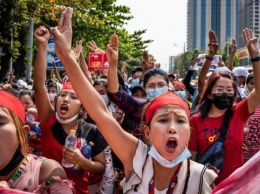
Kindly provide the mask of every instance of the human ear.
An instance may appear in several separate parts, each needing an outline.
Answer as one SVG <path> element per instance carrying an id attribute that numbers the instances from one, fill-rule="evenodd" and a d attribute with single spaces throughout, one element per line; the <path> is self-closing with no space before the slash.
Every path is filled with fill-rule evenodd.
<path id="1" fill-rule="evenodd" d="M 28 125 L 24 125 L 23 128 L 27 133 L 30 131 L 30 127 Z"/>
<path id="2" fill-rule="evenodd" d="M 150 130 L 149 126 L 145 125 L 144 124 L 143 129 L 145 138 L 150 142 L 151 141 L 150 138 Z"/>

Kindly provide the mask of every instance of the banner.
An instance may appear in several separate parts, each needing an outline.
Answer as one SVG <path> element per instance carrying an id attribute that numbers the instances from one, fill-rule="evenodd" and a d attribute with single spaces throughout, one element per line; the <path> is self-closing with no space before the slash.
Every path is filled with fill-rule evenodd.
<path id="1" fill-rule="evenodd" d="M 58 69 L 59 69 L 63 70 L 64 68 L 61 62 L 57 56 L 55 52 L 55 40 L 54 38 L 50 38 L 48 41 L 47 50 L 47 54 L 46 58 L 47 64 L 47 70 L 49 70 L 53 69 L 53 66 L 52 64 L 54 61 L 57 68 Z"/>
<path id="2" fill-rule="evenodd" d="M 97 70 L 108 69 L 109 65 L 108 61 L 107 60 L 106 54 L 104 53 L 89 53 L 88 58 L 88 69 L 91 70 Z"/>
<path id="3" fill-rule="evenodd" d="M 220 55 L 214 55 L 213 59 L 210 66 L 209 70 L 214 70 L 218 68 L 219 66 L 219 62 L 222 61 L 222 56 Z M 197 69 L 201 69 L 206 59 L 206 54 L 199 54 L 198 57 L 199 61 L 194 65 L 194 69 L 199 70 Z"/>

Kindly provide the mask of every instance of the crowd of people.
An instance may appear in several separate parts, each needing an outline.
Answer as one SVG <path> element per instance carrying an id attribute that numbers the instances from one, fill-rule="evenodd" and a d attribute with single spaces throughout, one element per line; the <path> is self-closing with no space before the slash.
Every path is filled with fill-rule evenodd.
<path id="1" fill-rule="evenodd" d="M 232 39 L 230 58 L 226 66 L 221 60 L 218 68 L 213 71 L 208 70 L 218 50 L 218 42 L 214 31 L 209 30 L 209 51 L 198 77 L 197 83 L 191 83 L 194 67 L 198 59 L 194 60 L 183 78 L 178 75 L 166 72 L 157 65 L 152 65 L 146 50 L 143 54 L 143 60 L 140 67 L 135 67 L 127 79 L 125 62 L 119 62 L 119 37 L 115 34 L 111 35 L 107 48 L 102 51 L 92 40 L 87 46 L 92 52 L 106 54 L 109 66 L 98 75 L 88 70 L 81 42 L 77 42 L 74 50 L 71 46 L 72 40 L 72 24 L 73 8 L 68 8 L 62 12 L 58 28 L 48 29 L 42 26 L 35 30 L 34 36 L 37 43 L 37 52 L 34 64 L 34 78 L 27 82 L 22 79 L 13 80 L 12 75 L 1 84 L 0 103 L 0 193 L 44 193 L 111 194 L 132 193 L 153 194 L 238 193 L 259 193 L 260 189 L 256 180 L 259 179 L 260 173 L 256 166 L 259 162 L 260 136 L 260 61 L 258 40 L 249 29 L 244 29 L 243 34 L 253 67 L 253 72 L 249 73 L 244 67 L 234 68 L 233 63 L 237 43 Z M 55 41 L 55 51 L 64 66 L 65 74 L 61 76 L 53 63 L 54 69 L 50 79 L 46 79 L 46 65 L 47 45 L 51 33 Z M 221 164 L 222 168 L 218 168 L 211 163 L 202 163 L 198 159 L 210 149 L 221 138 L 223 142 Z M 65 141 L 71 129 L 75 130 L 77 141 L 76 149 L 66 146 Z M 72 164 L 71 168 L 62 167 L 62 159 Z M 91 157 L 87 156 L 84 151 L 91 146 Z M 121 71 L 117 65 L 121 63 Z M 244 173 L 249 173 L 245 179 Z M 223 137 L 224 125 L 226 129 Z"/>

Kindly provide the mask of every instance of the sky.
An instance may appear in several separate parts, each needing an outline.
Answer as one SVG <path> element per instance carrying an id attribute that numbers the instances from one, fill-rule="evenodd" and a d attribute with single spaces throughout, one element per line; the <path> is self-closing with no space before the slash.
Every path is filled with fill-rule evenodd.
<path id="1" fill-rule="evenodd" d="M 129 32 L 129 33 L 133 33 L 134 31 L 147 29 L 146 33 L 142 36 L 144 40 L 150 39 L 154 41 L 147 46 L 148 53 L 153 55 L 157 62 L 161 63 L 163 69 L 168 70 L 169 56 L 177 55 L 183 52 L 184 48 L 184 43 L 186 40 L 186 26 L 187 0 L 117 0 L 117 5 L 125 5 L 131 9 L 131 14 L 134 18 L 129 21 L 128 20 L 128 24 L 124 26 Z"/>

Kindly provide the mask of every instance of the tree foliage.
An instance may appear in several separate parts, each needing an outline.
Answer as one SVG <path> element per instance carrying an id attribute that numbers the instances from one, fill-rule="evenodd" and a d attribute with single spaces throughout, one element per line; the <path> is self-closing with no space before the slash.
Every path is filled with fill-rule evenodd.
<path id="1" fill-rule="evenodd" d="M 116 5 L 116 0 L 32 0 L 0 0 L 0 14 L 1 18 L 0 23 L 1 27 L 0 32 L 0 44 L 6 56 L 1 57 L 0 62 L 2 69 L 0 73 L 0 78 L 3 78 L 9 68 L 11 56 L 16 75 L 23 76 L 25 75 L 25 67 L 28 61 L 26 58 L 26 54 L 28 50 L 27 41 L 29 22 L 30 18 L 34 20 L 34 29 L 42 25 L 48 28 L 57 26 L 60 15 L 62 10 L 69 6 L 74 8 L 73 23 L 73 46 L 77 41 L 81 40 L 84 46 L 89 41 L 94 40 L 100 48 L 105 49 L 110 37 L 114 33 L 118 33 L 120 40 L 120 48 L 119 59 L 125 61 L 131 59 L 141 59 L 143 50 L 144 50 L 152 40 L 143 40 L 142 36 L 147 30 L 138 30 L 131 34 L 124 28 L 124 25 L 133 18 L 130 11 L 130 8 L 123 5 Z M 34 45 L 34 53 L 36 52 L 36 48 Z M 85 50 L 86 54 L 90 50 Z"/>

